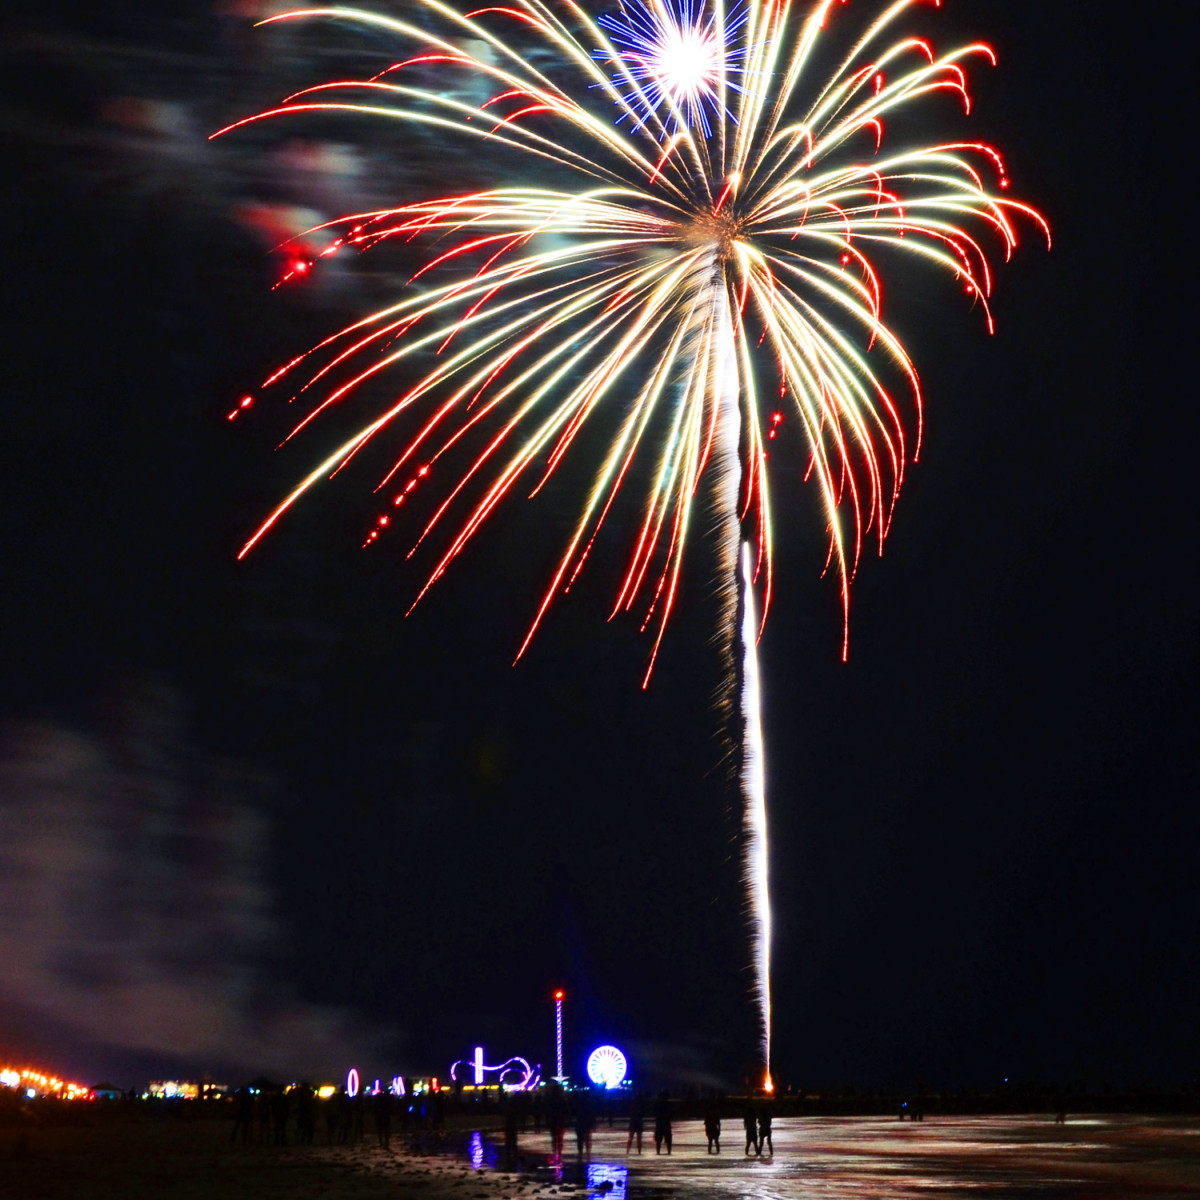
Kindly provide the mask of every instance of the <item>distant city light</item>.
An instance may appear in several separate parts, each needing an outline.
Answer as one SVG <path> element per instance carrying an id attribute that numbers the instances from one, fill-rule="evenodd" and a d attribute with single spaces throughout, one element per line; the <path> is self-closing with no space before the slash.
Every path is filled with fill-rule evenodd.
<path id="1" fill-rule="evenodd" d="M 604 1045 L 594 1049 L 587 1061 L 587 1074 L 594 1084 L 610 1089 L 618 1088 L 627 1076 L 627 1061 L 623 1053 L 616 1046 Z"/>
<path id="2" fill-rule="evenodd" d="M 91 1088 L 28 1068 L 18 1068 L 10 1066 L 0 1066 L 0 1086 L 15 1089 L 24 1089 L 27 1097 L 33 1099 L 42 1096 L 51 1096 L 58 1099 L 94 1099 L 94 1094 Z"/>
<path id="3" fill-rule="evenodd" d="M 406 1095 L 406 1088 L 404 1080 L 402 1076 L 396 1074 L 391 1081 L 390 1089 L 393 1095 L 397 1097 L 402 1097 Z"/>

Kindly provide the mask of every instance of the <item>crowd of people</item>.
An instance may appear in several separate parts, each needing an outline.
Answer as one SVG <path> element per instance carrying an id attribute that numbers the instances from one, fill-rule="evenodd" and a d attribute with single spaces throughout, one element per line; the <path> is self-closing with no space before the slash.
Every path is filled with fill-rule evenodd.
<path id="1" fill-rule="evenodd" d="M 241 1087 L 234 1096 L 231 1143 L 286 1146 L 293 1136 L 296 1145 L 313 1145 L 323 1125 L 325 1145 L 358 1145 L 367 1137 L 368 1114 L 377 1145 L 389 1149 L 394 1125 L 404 1137 L 445 1132 L 447 1093 L 439 1092 L 398 1098 L 386 1089 L 351 1096 L 343 1087 L 322 1099 L 308 1082 L 287 1088 L 271 1085 Z M 550 1157 L 563 1157 L 568 1129 L 574 1131 L 576 1155 L 584 1159 L 592 1154 L 593 1134 L 604 1109 L 610 1128 L 618 1118 L 613 1104 L 599 1101 L 589 1089 L 569 1092 L 554 1084 L 544 1092 L 505 1095 L 502 1106 L 505 1152 L 514 1155 L 528 1128 L 548 1134 Z M 648 1125 L 652 1133 L 655 1154 L 672 1154 L 674 1141 L 675 1107 L 666 1091 L 652 1099 L 639 1091 L 624 1105 L 621 1119 L 627 1123 L 625 1154 L 642 1154 Z M 746 1099 L 740 1107 L 747 1155 L 773 1154 L 771 1103 Z M 722 1120 L 733 1115 L 733 1106 L 722 1097 L 713 1096 L 703 1110 L 703 1126 L 709 1154 L 721 1154 Z"/>
<path id="2" fill-rule="evenodd" d="M 307 1082 L 291 1087 L 240 1088 L 234 1095 L 234 1121 L 230 1138 L 231 1142 L 266 1144 L 285 1146 L 289 1144 L 289 1129 L 294 1115 L 295 1145 L 312 1145 L 316 1142 L 319 1116 L 324 1126 L 326 1145 L 359 1144 L 365 1137 L 367 1109 L 371 1110 L 375 1135 L 380 1145 L 389 1148 L 393 1113 L 399 1103 L 387 1090 L 351 1097 L 343 1088 L 323 1100 Z"/>

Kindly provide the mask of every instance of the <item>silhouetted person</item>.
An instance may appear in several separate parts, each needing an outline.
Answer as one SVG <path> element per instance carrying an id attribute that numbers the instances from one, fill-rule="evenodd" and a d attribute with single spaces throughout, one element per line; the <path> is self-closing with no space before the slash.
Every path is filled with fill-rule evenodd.
<path id="1" fill-rule="evenodd" d="M 506 1159 L 509 1164 L 514 1164 L 517 1152 L 521 1119 L 518 1101 L 515 1096 L 510 1096 L 505 1105 L 504 1118 L 505 1152 Z"/>
<path id="2" fill-rule="evenodd" d="M 230 1142 L 236 1142 L 240 1130 L 242 1144 L 249 1144 L 254 1120 L 254 1097 L 248 1087 L 243 1087 L 237 1090 L 235 1101 L 235 1117 Z"/>
<path id="3" fill-rule="evenodd" d="M 646 1105 L 644 1097 L 640 1091 L 633 1098 L 630 1111 L 626 1152 L 627 1156 L 630 1152 L 636 1136 L 637 1150 L 639 1156 L 642 1152 L 642 1146 Z"/>
<path id="4" fill-rule="evenodd" d="M 338 1108 L 338 1144 L 346 1144 L 352 1139 L 354 1118 L 353 1113 L 354 1101 L 343 1087 L 337 1094 Z"/>
<path id="5" fill-rule="evenodd" d="M 553 1084 L 546 1108 L 547 1124 L 550 1135 L 552 1156 L 562 1157 L 565 1130 L 565 1115 L 563 1095 L 559 1084 Z"/>
<path id="6" fill-rule="evenodd" d="M 757 1115 L 753 1104 L 747 1103 L 743 1112 L 743 1122 L 746 1138 L 745 1154 L 750 1154 L 751 1150 L 757 1155 L 760 1151 L 757 1140 Z"/>
<path id="7" fill-rule="evenodd" d="M 655 1109 L 655 1128 L 654 1133 L 656 1148 L 656 1154 L 660 1153 L 664 1142 L 669 1155 L 672 1151 L 672 1127 L 669 1094 L 664 1090 L 659 1096 Z"/>
<path id="8" fill-rule="evenodd" d="M 706 1152 L 720 1154 L 721 1123 L 719 1106 L 714 1098 L 706 1108 L 704 1119 L 704 1127 L 708 1146 Z"/>
<path id="9" fill-rule="evenodd" d="M 339 1094 L 335 1091 L 323 1103 L 325 1126 L 326 1124 L 327 1144 L 332 1145 L 338 1140 L 340 1121 L 340 1109 L 341 1103 Z"/>
<path id="10" fill-rule="evenodd" d="M 260 1090 L 257 1095 L 255 1101 L 256 1140 L 258 1144 L 265 1145 L 270 1143 L 271 1137 L 271 1109 L 270 1098 L 265 1091 Z"/>
<path id="11" fill-rule="evenodd" d="M 385 1086 L 373 1098 L 372 1103 L 378 1144 L 385 1149 L 390 1148 L 390 1137 L 392 1114 L 392 1095 Z"/>
<path id="12" fill-rule="evenodd" d="M 769 1152 L 773 1156 L 772 1124 L 773 1116 L 772 1111 L 769 1105 L 764 1105 L 759 1109 L 758 1120 L 758 1152 L 761 1156 L 764 1145 L 769 1147 Z"/>
<path id="13" fill-rule="evenodd" d="M 365 1123 L 367 1100 L 365 1092 L 360 1091 L 358 1095 L 352 1099 L 351 1105 L 352 1123 L 351 1143 L 355 1145 L 361 1144 L 365 1134 Z"/>
<path id="14" fill-rule="evenodd" d="M 287 1127 L 290 1105 L 290 1098 L 287 1092 L 282 1088 L 271 1097 L 271 1114 L 274 1133 L 274 1145 L 279 1146 L 287 1146 Z"/>
<path id="15" fill-rule="evenodd" d="M 577 1154 L 582 1157 L 585 1153 L 590 1157 L 592 1145 L 593 1133 L 596 1121 L 589 1091 L 585 1089 L 579 1095 L 576 1114 L 575 1129 L 577 1145 Z"/>
<path id="16" fill-rule="evenodd" d="M 301 1082 L 296 1091 L 296 1120 L 298 1145 L 313 1145 L 315 1133 L 317 1100 L 313 1088 L 306 1082 Z"/>

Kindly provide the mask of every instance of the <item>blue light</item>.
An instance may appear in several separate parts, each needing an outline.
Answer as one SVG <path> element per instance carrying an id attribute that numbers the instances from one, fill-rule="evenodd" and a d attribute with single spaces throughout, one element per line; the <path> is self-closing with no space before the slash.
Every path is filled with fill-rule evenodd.
<path id="1" fill-rule="evenodd" d="M 727 12 L 709 7 L 704 0 L 620 0 L 618 15 L 601 15 L 597 23 L 608 33 L 619 62 L 603 51 L 595 50 L 595 58 L 614 64 L 613 83 L 628 105 L 641 115 L 634 128 L 644 125 L 654 113 L 678 131 L 698 127 L 706 138 L 710 137 L 709 109 L 718 120 L 732 119 L 720 90 L 722 75 L 725 87 L 738 92 L 742 89 L 728 77 L 744 74 L 745 47 L 738 44 L 736 35 L 749 18 L 749 5 L 735 1 Z"/>
<path id="2" fill-rule="evenodd" d="M 587 1062 L 587 1073 L 592 1082 L 609 1090 L 618 1088 L 627 1076 L 627 1061 L 623 1053 L 615 1046 L 603 1045 L 592 1051 Z"/>
<path id="3" fill-rule="evenodd" d="M 604 1189 L 610 1200 L 626 1200 L 628 1177 L 628 1167 L 622 1163 L 589 1163 L 587 1169 L 587 1186 L 590 1191 L 597 1191 L 605 1184 L 610 1185 Z"/>

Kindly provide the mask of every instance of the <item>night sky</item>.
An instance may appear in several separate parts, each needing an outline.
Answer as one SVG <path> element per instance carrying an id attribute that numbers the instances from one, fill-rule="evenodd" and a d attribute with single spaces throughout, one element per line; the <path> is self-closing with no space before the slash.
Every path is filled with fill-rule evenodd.
<path id="1" fill-rule="evenodd" d="M 565 484 L 505 508 L 412 617 L 402 616 L 423 579 L 400 540 L 358 550 L 373 511 L 368 472 L 318 492 L 246 563 L 233 562 L 240 542 L 323 444 L 273 455 L 287 414 L 224 415 L 268 370 L 377 301 L 394 282 L 368 260 L 281 291 L 261 214 L 302 205 L 329 216 L 357 199 L 306 185 L 304 159 L 329 133 L 311 125 L 214 145 L 205 134 L 322 76 L 319 60 L 206 5 L 46 3 L 5 43 L 2 92 L 4 577 L 0 648 L 0 1052 L 78 1078 L 141 1082 L 153 1074 L 438 1071 L 482 1041 L 490 1055 L 553 1061 L 551 988 L 568 989 L 568 1069 L 601 1040 L 625 1046 L 642 1078 L 740 1083 L 755 1042 L 728 752 L 713 695 L 721 680 L 711 539 L 697 538 L 652 687 L 639 690 L 649 640 L 606 614 L 623 541 L 614 536 L 515 669 L 509 666 L 582 496 Z M 786 422 L 772 459 L 778 554 L 774 608 L 761 646 L 774 908 L 775 1076 L 797 1085 L 995 1085 L 1002 1077 L 1177 1084 L 1200 1064 L 1200 919 L 1196 758 L 1195 408 L 1182 325 L 1180 143 L 1166 127 L 1162 24 L 1101 5 L 954 0 L 922 20 L 941 46 L 980 36 L 998 49 L 1000 69 L 974 68 L 971 120 L 935 103 L 929 117 L 1002 146 L 1017 194 L 1049 215 L 1056 243 L 1048 255 L 1031 231 L 997 281 L 994 338 L 950 284 L 905 269 L 885 292 L 885 312 L 918 363 L 928 407 L 922 461 L 909 471 L 883 559 L 868 556 L 853 590 L 849 662 L 840 662 L 841 616 L 796 426 Z M 364 147 L 339 130 L 371 188 L 418 170 L 394 134 Z"/>

